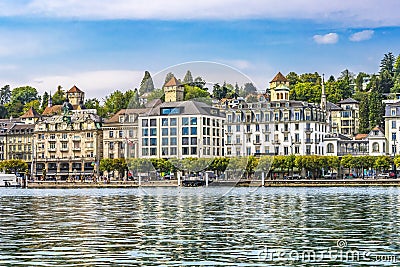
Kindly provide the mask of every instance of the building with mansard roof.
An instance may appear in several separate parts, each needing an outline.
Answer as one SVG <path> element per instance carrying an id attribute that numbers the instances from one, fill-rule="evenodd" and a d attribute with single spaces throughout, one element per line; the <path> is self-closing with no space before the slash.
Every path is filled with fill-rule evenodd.
<path id="1" fill-rule="evenodd" d="M 240 104 L 235 108 L 226 108 L 225 135 L 225 154 L 228 156 L 243 156 L 264 154 L 271 155 L 323 155 L 324 151 L 323 138 L 327 131 L 326 112 L 320 105 L 299 101 L 290 100 L 289 93 L 289 82 L 280 72 L 270 81 L 270 101 L 261 101 L 257 103 L 244 103 Z"/>

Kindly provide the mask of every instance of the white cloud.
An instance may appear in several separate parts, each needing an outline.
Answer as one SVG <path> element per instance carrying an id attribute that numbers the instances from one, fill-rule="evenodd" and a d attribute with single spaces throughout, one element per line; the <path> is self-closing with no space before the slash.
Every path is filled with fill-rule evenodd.
<path id="1" fill-rule="evenodd" d="M 313 38 L 316 43 L 321 44 L 334 44 L 338 42 L 339 37 L 337 33 L 327 33 L 329 34 L 321 35 L 314 35 Z"/>
<path id="2" fill-rule="evenodd" d="M 38 89 L 40 93 L 47 91 L 55 92 L 59 84 L 66 90 L 70 89 L 71 87 L 75 85 L 83 91 L 85 92 L 85 98 L 94 98 L 102 99 L 115 90 L 125 91 L 129 89 L 133 89 L 139 87 L 142 77 L 143 79 L 144 71 L 120 70 L 102 70 L 100 71 L 90 71 L 68 74 L 70 75 L 59 75 L 39 77 L 35 77 L 25 82 L 19 84 L 15 84 L 12 86 L 20 86 L 28 84 Z"/>
<path id="3" fill-rule="evenodd" d="M 349 37 L 349 40 L 354 42 L 358 42 L 371 39 L 374 33 L 374 31 L 372 30 L 362 30 L 364 31 L 357 32 L 353 34 Z"/>
<path id="4" fill-rule="evenodd" d="M 330 21 L 334 21 L 344 25 L 354 25 L 367 27 L 376 26 L 393 26 L 400 25 L 400 17 L 397 12 L 400 8 L 400 0 L 388 0 L 384 1 L 385 12 L 376 12 L 376 6 L 382 3 L 378 0 L 327 1 L 313 0 L 288 0 L 284 1 L 278 0 L 261 1 L 257 0 L 211 0 L 193 1 L 170 0 L 166 2 L 162 0 L 118 0 L 110 1 L 88 0 L 28 0 L 23 2 L 17 1 L 9 1 L 5 3 L 0 3 L 0 16 L 25 16 L 56 17 L 72 19 L 168 19 L 215 19 L 219 20 L 230 19 L 257 19 L 261 18 L 272 19 L 277 18 L 300 19 L 310 19 Z M 225 16 L 220 14 L 230 14 Z"/>

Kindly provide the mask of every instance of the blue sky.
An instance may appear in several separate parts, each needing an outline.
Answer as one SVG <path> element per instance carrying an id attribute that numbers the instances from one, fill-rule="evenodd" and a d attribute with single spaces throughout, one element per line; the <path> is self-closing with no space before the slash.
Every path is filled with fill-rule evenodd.
<path id="1" fill-rule="evenodd" d="M 58 84 L 68 89 L 75 84 L 87 93 L 87 97 L 103 97 L 115 89 L 125 90 L 139 86 L 144 70 L 149 70 L 153 75 L 168 67 L 185 62 L 200 61 L 218 62 L 232 67 L 245 74 L 261 90 L 266 88 L 269 82 L 278 71 L 287 74 L 290 70 L 299 73 L 316 72 L 337 76 L 346 68 L 355 73 L 362 71 L 370 73 L 378 71 L 380 61 L 384 54 L 390 51 L 397 56 L 400 52 L 400 1 L 394 0 L 381 1 L 371 0 L 338 1 L 334 3 L 318 0 L 299 1 L 257 0 L 184 1 L 172 0 L 168 1 L 120 0 L 109 1 L 91 0 L 80 1 L 74 0 L 28 0 L 0 1 L 0 85 L 8 84 L 12 86 L 31 85 L 42 91 L 55 91 Z M 212 78 L 213 82 L 242 82 L 235 75 L 227 76 L 221 75 L 221 81 L 216 76 Z M 209 76 L 191 69 L 194 76 Z M 184 67 L 175 74 L 184 76 Z"/>

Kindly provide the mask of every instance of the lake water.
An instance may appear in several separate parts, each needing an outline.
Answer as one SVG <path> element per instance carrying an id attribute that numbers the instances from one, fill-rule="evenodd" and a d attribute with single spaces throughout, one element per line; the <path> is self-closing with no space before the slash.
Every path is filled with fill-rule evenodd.
<path id="1" fill-rule="evenodd" d="M 398 266 L 400 259 L 400 222 L 399 213 L 400 189 L 391 187 L 331 188 L 236 188 L 228 192 L 228 188 L 177 188 L 42 190 L 0 188 L 0 266 L 14 265 L 27 266 L 384 266 Z"/>

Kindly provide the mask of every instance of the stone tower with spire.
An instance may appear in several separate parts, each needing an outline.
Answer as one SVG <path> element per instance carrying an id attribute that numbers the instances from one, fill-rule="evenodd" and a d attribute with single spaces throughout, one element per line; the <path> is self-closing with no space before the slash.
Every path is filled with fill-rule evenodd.
<path id="1" fill-rule="evenodd" d="M 321 101 L 321 106 L 322 110 L 326 112 L 327 110 L 327 100 L 325 90 L 324 73 L 322 76 L 322 84 Z"/>

